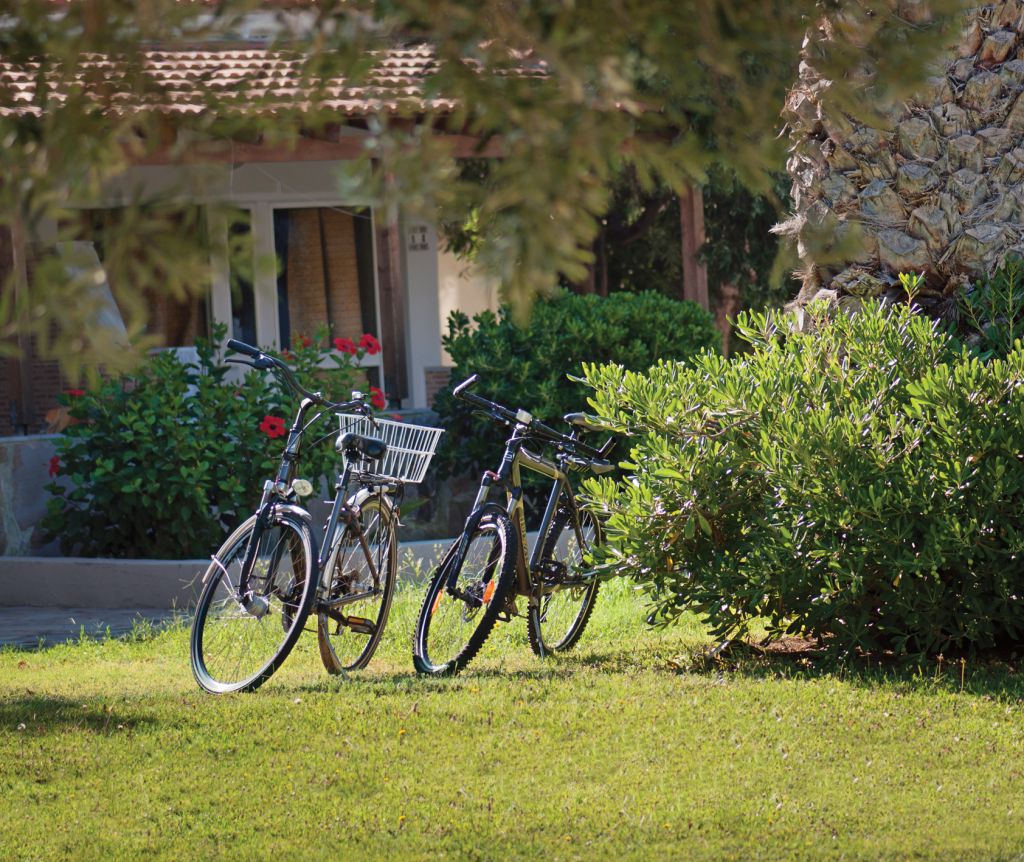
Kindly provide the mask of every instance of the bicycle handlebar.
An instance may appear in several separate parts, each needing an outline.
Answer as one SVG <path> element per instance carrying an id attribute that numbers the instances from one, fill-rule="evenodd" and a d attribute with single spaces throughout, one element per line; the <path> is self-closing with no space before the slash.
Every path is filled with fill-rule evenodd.
<path id="1" fill-rule="evenodd" d="M 522 425 L 549 442 L 570 447 L 575 450 L 581 450 L 596 461 L 603 461 L 603 452 L 556 430 L 535 419 L 525 410 L 514 411 L 468 391 L 479 379 L 479 374 L 474 374 L 452 390 L 455 397 L 482 408 L 497 420 Z"/>
<path id="2" fill-rule="evenodd" d="M 232 338 L 228 340 L 226 347 L 231 350 L 248 355 L 253 358 L 259 358 L 262 354 L 259 349 L 248 344 Z"/>
<path id="3" fill-rule="evenodd" d="M 369 410 L 362 397 L 346 402 L 332 402 L 317 393 L 305 389 L 299 382 L 294 372 L 283 362 L 275 357 L 265 353 L 256 347 L 232 338 L 227 341 L 226 348 L 253 358 L 253 363 L 240 363 L 250 365 L 260 370 L 275 369 L 281 372 L 284 380 L 288 386 L 302 397 L 330 410 L 349 410 L 356 409 L 368 414 Z"/>

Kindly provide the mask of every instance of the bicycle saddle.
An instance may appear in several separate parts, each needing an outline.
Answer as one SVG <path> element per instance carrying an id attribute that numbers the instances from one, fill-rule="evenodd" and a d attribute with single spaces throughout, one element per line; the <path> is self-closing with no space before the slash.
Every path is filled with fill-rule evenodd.
<path id="1" fill-rule="evenodd" d="M 599 425 L 596 418 L 583 413 L 572 413 L 564 415 L 563 419 L 568 423 L 588 431 L 598 431 L 605 430 L 603 426 Z"/>
<path id="2" fill-rule="evenodd" d="M 371 460 L 380 460 L 387 452 L 387 444 L 379 439 L 365 436 L 352 432 L 346 432 L 339 437 L 336 443 L 336 451 L 343 452 L 346 457 L 353 458 L 360 455 Z"/>

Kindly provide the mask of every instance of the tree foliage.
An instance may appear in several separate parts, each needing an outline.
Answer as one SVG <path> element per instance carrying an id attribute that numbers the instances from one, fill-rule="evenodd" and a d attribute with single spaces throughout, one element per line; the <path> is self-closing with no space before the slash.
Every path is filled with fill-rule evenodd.
<path id="1" fill-rule="evenodd" d="M 9 1 L 0 3 L 0 46 L 6 63 L 32 70 L 37 86 L 30 110 L 0 115 L 0 223 L 24 232 L 29 242 L 42 240 L 45 224 L 58 224 L 61 238 L 75 238 L 71 209 L 96 203 L 104 186 L 138 156 L 162 147 L 185 154 L 195 141 L 240 140 L 284 141 L 339 120 L 323 100 L 340 77 L 381 102 L 365 119 L 364 154 L 348 165 L 339 190 L 432 218 L 479 212 L 479 262 L 501 277 L 510 298 L 519 302 L 563 278 L 578 281 L 592 257 L 591 245 L 610 200 L 609 181 L 627 163 L 647 190 L 660 182 L 678 193 L 689 180 L 702 181 L 712 161 L 734 170 L 743 183 L 763 192 L 771 185 L 765 168 L 781 161 L 778 112 L 797 68 L 804 33 L 823 14 L 820 0 L 626 0 L 622 2 L 467 0 L 327 0 L 298 10 L 282 9 L 281 48 L 305 58 L 295 86 L 309 98 L 262 97 L 240 80 L 237 92 L 210 91 L 204 110 L 170 120 L 146 68 L 141 48 L 236 39 L 239 18 L 259 5 L 253 0 L 226 0 L 213 6 L 158 0 L 141 3 L 89 0 L 54 7 Z M 942 26 L 964 5 L 956 0 L 933 0 L 929 22 L 901 14 L 906 2 L 841 3 L 846 54 L 833 48 L 818 70 L 834 81 L 827 97 L 852 116 L 871 115 L 874 100 L 916 87 L 946 38 Z M 52 343 L 72 368 L 102 357 L 108 362 L 131 355 L 91 341 L 89 284 L 54 275 L 28 299 L 6 291 L 0 309 L 0 336 L 26 331 L 46 340 L 51 321 L 80 337 Z M 172 231 L 155 236 L 141 226 L 157 212 L 151 200 L 138 200 L 139 217 L 122 229 L 139 238 L 133 254 L 151 257 L 152 282 L 172 291 L 201 290 L 206 262 L 201 248 L 188 254 Z M 374 76 L 374 51 L 397 44 L 429 43 L 438 61 L 418 93 L 390 90 Z M 461 182 L 446 133 L 471 134 L 499 150 L 487 184 Z M 869 87 L 845 75 L 854 66 L 875 68 Z M 12 106 L 16 95 L 8 86 L 4 104 Z M 110 65 L 89 63 L 99 53 Z"/>

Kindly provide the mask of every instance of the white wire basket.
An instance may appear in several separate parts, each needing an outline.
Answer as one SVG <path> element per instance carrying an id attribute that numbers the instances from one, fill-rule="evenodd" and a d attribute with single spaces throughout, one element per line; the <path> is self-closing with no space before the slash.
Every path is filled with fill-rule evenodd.
<path id="1" fill-rule="evenodd" d="M 384 441 L 387 445 L 387 451 L 381 460 L 373 463 L 371 473 L 385 478 L 408 483 L 418 483 L 423 480 L 441 435 L 444 433 L 443 429 L 383 419 L 372 420 L 368 417 L 357 414 L 337 414 L 341 434 L 352 432 Z"/>

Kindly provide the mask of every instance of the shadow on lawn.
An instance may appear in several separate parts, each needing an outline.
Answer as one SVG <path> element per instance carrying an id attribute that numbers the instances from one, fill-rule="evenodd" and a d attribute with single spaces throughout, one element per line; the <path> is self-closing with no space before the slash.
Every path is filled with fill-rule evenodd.
<path id="1" fill-rule="evenodd" d="M 0 699 L 0 731 L 23 732 L 32 735 L 46 735 L 64 732 L 69 729 L 98 734 L 110 734 L 158 724 L 157 719 L 126 708 L 121 704 L 105 704 L 92 699 L 85 701 L 29 693 L 23 696 Z"/>
<path id="2" fill-rule="evenodd" d="M 577 668 L 563 665 L 539 665 L 535 668 L 511 668 L 480 666 L 471 666 L 454 677 L 424 677 L 410 670 L 403 670 L 370 672 L 366 675 L 362 672 L 328 678 L 294 687 L 295 691 L 319 692 L 332 691 L 342 688 L 352 691 L 361 691 L 370 696 L 383 696 L 403 692 L 431 692 L 464 691 L 484 680 L 498 679 L 512 683 L 539 683 L 568 679 L 577 674 Z"/>
<path id="3" fill-rule="evenodd" d="M 887 686 L 903 691 L 941 691 L 991 697 L 1009 701 L 1024 701 L 1024 667 L 1018 660 L 1011 663 L 996 658 L 936 659 L 927 664 L 902 662 L 892 657 L 871 658 L 867 657 L 841 658 L 813 648 L 800 648 L 790 644 L 777 651 L 742 642 L 733 642 L 713 649 L 698 649 L 667 662 L 667 669 L 674 672 L 713 676 L 736 674 L 751 678 L 807 680 L 834 678 L 851 685 L 868 688 Z"/>

